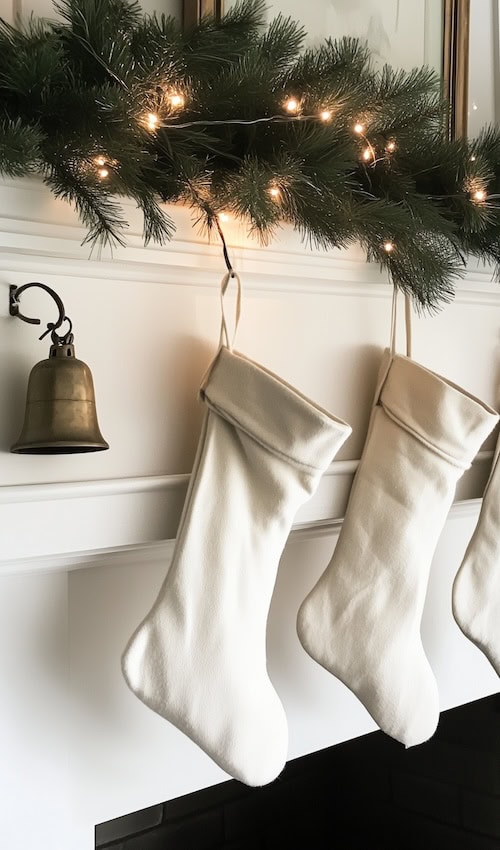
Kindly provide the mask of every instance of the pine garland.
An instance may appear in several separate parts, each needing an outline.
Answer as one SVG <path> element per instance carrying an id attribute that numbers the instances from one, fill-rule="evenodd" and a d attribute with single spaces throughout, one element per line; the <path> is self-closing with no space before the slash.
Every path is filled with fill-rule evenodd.
<path id="1" fill-rule="evenodd" d="M 327 40 L 317 48 L 303 50 L 305 34 L 300 24 L 280 15 L 265 29 L 263 0 L 242 0 L 219 22 L 208 18 L 186 33 L 172 17 L 143 15 L 138 4 L 127 0 L 59 0 L 56 21 L 30 20 L 20 28 L 0 22 L 0 173 L 15 177 L 38 172 L 54 194 L 74 204 L 88 232 L 87 240 L 123 244 L 126 225 L 118 197 L 132 197 L 144 214 L 144 242 L 169 240 L 176 227 L 161 203 L 189 203 L 198 222 L 211 229 L 222 211 L 244 219 L 265 245 L 283 221 L 291 223 L 309 243 L 323 248 L 344 247 L 359 241 L 371 259 L 388 269 L 397 287 L 411 294 L 417 306 L 433 309 L 452 297 L 455 277 L 462 272 L 467 254 L 493 264 L 500 275 L 500 132 L 487 127 L 476 141 L 445 139 L 446 112 L 437 75 L 426 67 L 408 72 L 372 69 L 369 51 L 355 39 Z"/>

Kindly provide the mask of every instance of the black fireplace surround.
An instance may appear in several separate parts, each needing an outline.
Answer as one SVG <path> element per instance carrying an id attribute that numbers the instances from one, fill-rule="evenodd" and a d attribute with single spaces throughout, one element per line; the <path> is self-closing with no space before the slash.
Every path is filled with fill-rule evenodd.
<path id="1" fill-rule="evenodd" d="M 100 850 L 238 850 L 412 850 L 500 850 L 500 693 L 491 697 L 442 713 L 436 735 L 426 744 L 406 750 L 379 731 L 289 762 L 279 779 L 262 789 L 250 789 L 235 781 L 230 781 L 96 826 L 96 847 Z"/>

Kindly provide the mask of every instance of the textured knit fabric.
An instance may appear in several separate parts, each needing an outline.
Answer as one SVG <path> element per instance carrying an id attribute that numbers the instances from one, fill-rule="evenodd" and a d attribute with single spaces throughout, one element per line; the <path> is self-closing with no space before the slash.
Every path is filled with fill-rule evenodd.
<path id="1" fill-rule="evenodd" d="M 251 786 L 263 785 L 276 778 L 285 764 L 288 742 L 287 724 L 283 707 L 269 679 L 266 664 L 266 623 L 279 560 L 297 508 L 313 494 L 323 473 L 351 431 L 349 426 L 326 413 L 271 373 L 242 356 L 222 346 L 200 392 L 207 411 L 174 552 L 172 564 L 154 606 L 131 639 L 123 657 L 123 673 L 130 688 L 145 704 L 183 731 L 229 774 Z"/>
<path id="2" fill-rule="evenodd" d="M 499 438 L 489 479 L 483 496 L 483 500 L 477 525 L 467 549 L 453 586 L 453 613 L 458 624 L 466 636 L 481 649 L 500 677 L 500 462 L 500 438 Z"/>
<path id="3" fill-rule="evenodd" d="M 298 635 L 305 649 L 315 660 L 345 683 L 359 698 L 381 729 L 408 747 L 423 742 L 433 734 L 439 717 L 437 685 L 422 647 L 420 625 L 432 556 L 454 495 L 456 483 L 499 418 L 495 412 L 459 388 L 407 358 L 385 352 L 375 401 L 364 450 L 352 489 L 343 526 L 331 562 L 299 610 Z"/>

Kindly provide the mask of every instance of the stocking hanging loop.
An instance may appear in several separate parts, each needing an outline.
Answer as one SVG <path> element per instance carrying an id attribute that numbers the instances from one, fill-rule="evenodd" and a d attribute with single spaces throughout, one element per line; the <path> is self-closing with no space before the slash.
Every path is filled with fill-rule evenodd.
<path id="1" fill-rule="evenodd" d="M 393 284 L 392 308 L 391 317 L 390 348 L 392 354 L 396 354 L 397 309 L 399 289 Z M 412 353 L 412 338 L 411 315 L 411 301 L 409 296 L 405 293 L 405 319 L 406 341 L 406 356 L 411 359 Z"/>
<path id="2" fill-rule="evenodd" d="M 239 275 L 233 270 L 226 272 L 222 279 L 220 291 L 221 311 L 221 325 L 219 345 L 225 345 L 228 349 L 232 351 L 241 315 L 241 283 Z M 231 280 L 235 280 L 237 285 L 234 326 L 234 330 L 230 341 L 229 335 L 224 307 L 224 297 L 228 288 L 229 284 Z"/>

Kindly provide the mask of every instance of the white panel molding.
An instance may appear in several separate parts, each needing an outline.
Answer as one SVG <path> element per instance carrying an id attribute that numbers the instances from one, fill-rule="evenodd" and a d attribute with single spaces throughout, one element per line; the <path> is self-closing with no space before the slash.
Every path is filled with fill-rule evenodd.
<path id="1" fill-rule="evenodd" d="M 224 267 L 220 246 L 200 237 L 193 228 L 189 210 L 178 205 L 168 208 L 177 225 L 177 234 L 171 242 L 163 246 L 143 246 L 137 211 L 131 201 L 125 200 L 123 206 L 132 226 L 126 231 L 127 247 L 93 252 L 83 242 L 86 232 L 68 205 L 54 199 L 39 180 L 28 178 L 21 180 L 3 180 L 0 184 L 0 245 L 4 278 L 11 272 L 32 274 L 35 265 L 38 275 L 100 279 L 110 282 L 127 280 L 143 284 L 153 283 L 200 287 L 216 287 Z M 355 247 L 346 250 L 316 251 L 307 248 L 290 228 L 284 228 L 276 242 L 265 248 L 248 238 L 241 226 L 232 223 L 226 226 L 226 237 L 234 266 L 244 275 L 246 289 L 253 290 L 377 298 L 390 298 L 391 289 L 376 263 L 367 263 L 362 251 Z M 490 305 L 500 303 L 500 287 L 494 280 L 494 271 L 473 261 L 456 282 L 456 298 L 458 302 Z M 5 214 L 8 209 L 17 210 L 15 215 Z"/>
<path id="2" fill-rule="evenodd" d="M 343 517 L 303 523 L 296 523 L 293 527 L 291 534 L 292 538 L 299 537 L 302 539 L 316 539 L 334 534 L 339 532 L 343 522 Z M 447 517 L 447 521 L 454 520 L 462 520 L 477 516 L 479 512 L 481 504 L 481 498 L 471 498 L 454 502 Z"/>
<path id="3" fill-rule="evenodd" d="M 99 565 L 103 558 L 142 558 L 145 550 L 163 555 L 166 542 L 175 538 L 189 479 L 188 474 L 125 479 L 26 486 L 0 487 L 0 526 L 2 530 L 2 558 L 0 562 L 0 575 L 69 570 Z M 326 472 L 315 495 L 297 514 L 293 533 L 315 538 L 332 532 L 340 527 L 345 511 L 353 478 L 359 461 L 335 461 Z M 469 472 L 465 474 L 453 511 L 467 514 L 476 509 L 491 462 L 492 452 L 480 452 Z"/>
<path id="4" fill-rule="evenodd" d="M 51 483 L 31 485 L 16 485 L 0 487 L 0 504 L 27 503 L 98 497 L 103 496 L 117 496 L 134 493 L 152 492 L 185 488 L 190 477 L 188 473 L 177 475 L 146 476 L 141 478 L 129 478 L 61 483 Z"/>

